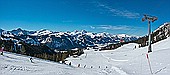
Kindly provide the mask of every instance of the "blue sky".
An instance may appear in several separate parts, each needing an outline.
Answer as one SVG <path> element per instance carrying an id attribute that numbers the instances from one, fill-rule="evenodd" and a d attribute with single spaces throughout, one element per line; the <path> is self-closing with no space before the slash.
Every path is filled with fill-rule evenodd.
<path id="1" fill-rule="evenodd" d="M 152 30 L 154 30 L 160 26 L 162 24 L 166 22 L 169 22 L 170 18 L 170 4 L 169 6 L 170 1 L 168 0 L 0 0 L 0 28 L 7 30 L 11 30 L 13 29 L 20 28 L 28 30 L 33 30 L 48 29 L 54 31 L 67 31 L 82 30 L 86 30 L 92 32 L 107 32 L 113 34 L 119 34 L 123 33 L 131 35 L 139 35 L 139 36 L 148 34 L 147 33 L 147 22 L 142 22 L 141 19 L 143 16 L 143 14 L 148 14 L 159 17 L 158 18 L 158 20 L 153 23 L 152 26 Z"/>

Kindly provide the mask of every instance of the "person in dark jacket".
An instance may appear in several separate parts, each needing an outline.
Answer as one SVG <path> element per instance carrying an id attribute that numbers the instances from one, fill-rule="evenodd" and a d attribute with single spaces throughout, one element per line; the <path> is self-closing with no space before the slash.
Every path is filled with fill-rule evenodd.
<path id="1" fill-rule="evenodd" d="M 33 60 L 32 56 L 30 59 L 31 63 L 34 63 Z"/>

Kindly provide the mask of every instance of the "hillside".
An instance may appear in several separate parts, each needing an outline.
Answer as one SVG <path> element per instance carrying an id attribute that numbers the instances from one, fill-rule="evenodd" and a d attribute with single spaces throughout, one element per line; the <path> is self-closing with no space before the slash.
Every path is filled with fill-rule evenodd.
<path id="1" fill-rule="evenodd" d="M 54 62 L 44 60 L 36 58 L 32 58 L 34 63 L 31 63 L 29 59 L 30 57 L 17 54 L 15 54 L 7 52 L 4 53 L 4 56 L 0 56 L 0 74 L 3 75 L 19 75 L 17 74 L 24 75 L 96 75 L 145 75 L 149 75 L 150 73 L 149 68 L 146 57 L 147 49 L 147 47 L 139 48 L 134 49 L 134 46 L 136 46 L 139 44 L 131 43 L 123 46 L 113 51 L 99 51 L 89 50 L 85 50 L 85 53 L 79 57 L 75 58 L 71 57 L 66 60 L 69 60 L 65 63 L 67 63 L 71 62 L 72 66 L 64 65 L 66 64 L 61 64 Z M 168 38 L 164 40 L 153 44 L 153 52 L 149 54 L 153 73 L 156 75 L 169 75 L 170 73 L 170 61 L 168 60 L 170 56 L 168 53 L 170 52 L 170 45 L 169 47 L 170 42 L 170 38 Z M 80 63 L 80 67 L 76 67 L 79 65 Z"/>
<path id="2" fill-rule="evenodd" d="M 95 70 L 83 69 L 69 66 L 61 64 L 54 62 L 47 61 L 36 58 L 33 58 L 33 62 L 35 63 L 31 63 L 29 59 L 30 57 L 17 54 L 6 52 L 5 52 L 3 56 L 0 56 L 0 75 L 74 75 L 87 74 L 85 75 L 91 74 L 89 75 L 100 74 L 97 72 L 95 72 Z M 80 72 L 77 72 L 78 71 Z M 89 72 L 91 73 L 88 73 Z"/>
<path id="3" fill-rule="evenodd" d="M 119 73 L 115 75 L 151 75 L 151 73 L 149 69 L 148 61 L 146 57 L 147 51 L 147 47 L 139 48 L 134 49 L 136 48 L 133 47 L 138 46 L 138 44 L 132 43 L 128 44 L 127 44 L 113 51 L 101 51 L 87 50 L 82 56 L 77 58 L 71 57 L 66 60 L 68 60 L 67 63 L 72 62 L 73 65 L 76 66 L 81 63 L 81 67 L 84 67 L 86 65 L 87 69 L 88 68 L 92 66 L 95 69 L 103 69 L 107 67 L 109 69 L 102 70 L 107 73 L 105 74 L 108 75 L 113 75 L 113 72 Z M 170 45 L 169 47 L 170 42 L 170 38 L 168 38 L 164 40 L 153 44 L 153 52 L 149 54 L 150 61 L 151 63 L 152 73 L 156 75 L 169 75 L 170 73 L 170 63 L 169 59 L 170 55 L 169 56 L 170 49 Z"/>

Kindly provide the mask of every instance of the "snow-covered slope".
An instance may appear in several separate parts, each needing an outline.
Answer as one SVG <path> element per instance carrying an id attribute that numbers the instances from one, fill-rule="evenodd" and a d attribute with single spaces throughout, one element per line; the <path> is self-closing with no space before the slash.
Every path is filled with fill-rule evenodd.
<path id="1" fill-rule="evenodd" d="M 132 43 L 128 44 L 127 44 L 115 50 L 103 51 L 99 51 L 89 50 L 85 51 L 85 54 L 84 54 L 80 57 L 77 58 L 71 57 L 66 60 L 68 60 L 67 63 L 72 62 L 73 66 L 77 66 L 77 64 L 81 64 L 81 67 L 83 67 L 86 65 L 87 68 L 93 66 L 93 68 L 98 69 L 103 69 L 102 72 L 104 72 L 105 71 L 107 75 L 113 75 L 113 72 L 119 73 L 115 75 L 151 75 L 150 69 L 149 68 L 148 61 L 146 57 L 147 51 L 147 47 L 139 48 L 138 49 L 138 44 Z M 170 53 L 170 38 L 168 38 L 164 40 L 154 44 L 153 47 L 153 52 L 149 54 L 151 65 L 152 73 L 155 75 L 169 75 L 170 73 L 170 59 L 169 61 Z M 135 46 L 137 47 L 135 50 Z M 107 65 L 107 70 L 106 68 Z"/>
<path id="2" fill-rule="evenodd" d="M 100 73 L 100 70 L 94 69 L 87 69 L 74 67 L 63 64 L 60 64 L 56 62 L 52 62 L 39 59 L 35 58 L 33 58 L 33 62 L 35 63 L 31 63 L 29 59 L 31 57 L 16 54 L 8 53 L 10 52 L 5 52 L 3 56 L 0 56 L 0 75 L 105 75 L 102 73 Z"/>
<path id="3" fill-rule="evenodd" d="M 72 66 L 64 65 L 66 64 L 61 64 L 54 62 L 44 60 L 36 58 L 32 58 L 34 63 L 31 63 L 29 59 L 30 57 L 22 55 L 6 52 L 5 51 L 3 57 L 1 54 L 0 59 L 0 75 L 151 75 L 151 73 L 148 65 L 148 61 L 146 58 L 147 51 L 147 47 L 139 48 L 138 49 L 138 44 L 132 43 L 123 46 L 115 50 L 103 51 L 86 50 L 84 54 L 79 57 L 76 58 L 72 57 L 68 58 L 67 64 L 71 62 Z M 151 64 L 152 73 L 155 75 L 169 75 L 170 73 L 170 59 L 169 61 L 170 53 L 170 45 L 169 47 L 170 42 L 170 38 L 168 38 L 164 40 L 157 43 L 153 44 L 153 52 L 149 54 L 149 56 Z M 80 64 L 80 67 L 78 67 L 78 64 Z M 136 48 L 133 47 L 137 46 L 136 47 Z"/>

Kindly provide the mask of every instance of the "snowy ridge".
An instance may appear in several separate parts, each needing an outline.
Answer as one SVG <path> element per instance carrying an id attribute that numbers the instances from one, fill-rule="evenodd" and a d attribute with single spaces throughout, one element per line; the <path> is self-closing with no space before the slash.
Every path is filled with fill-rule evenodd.
<path id="1" fill-rule="evenodd" d="M 155 32 L 159 30 L 164 27 L 168 26 L 170 23 L 170 22 L 167 22 L 165 23 L 160 26 L 155 30 L 153 31 Z"/>
<path id="2" fill-rule="evenodd" d="M 35 45 L 44 44 L 51 48 L 52 49 L 60 49 L 64 50 L 66 49 L 81 48 L 85 48 L 90 46 L 96 47 L 94 46 L 102 45 L 110 43 L 119 43 L 121 39 L 127 42 L 128 41 L 137 40 L 137 37 L 135 37 L 123 34 L 121 35 L 112 35 L 108 33 L 102 32 L 104 33 L 92 33 L 84 30 L 80 31 L 66 32 L 55 32 L 44 29 L 37 31 L 31 31 L 23 30 L 20 28 L 10 31 L 5 31 L 1 29 L 0 32 L 3 36 L 10 37 L 16 37 L 22 39 L 22 41 L 27 41 L 25 42 L 31 44 Z M 20 41 L 19 39 L 18 41 Z"/>

